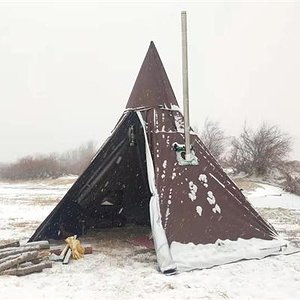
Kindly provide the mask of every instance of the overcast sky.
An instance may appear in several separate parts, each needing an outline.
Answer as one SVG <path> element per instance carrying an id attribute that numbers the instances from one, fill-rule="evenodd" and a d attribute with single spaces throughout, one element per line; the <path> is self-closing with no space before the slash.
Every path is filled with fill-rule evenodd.
<path id="1" fill-rule="evenodd" d="M 292 2 L 186 2 L 159 2 L 151 3 L 117 2 L 66 1 L 52 2 L 39 1 L 17 2 L 0 0 L 0 137 L 1 142 L 0 162 L 8 162 L 29 154 L 66 151 L 92 139 L 102 143 L 108 135 L 123 112 L 138 72 L 151 40 L 155 42 L 180 105 L 182 101 L 181 72 L 181 38 L 180 11 L 187 10 L 188 22 L 191 123 L 201 127 L 207 117 L 220 123 L 228 135 L 238 135 L 246 121 L 249 126 L 258 126 L 263 121 L 279 125 L 281 129 L 292 136 L 294 149 L 291 159 L 300 159 L 300 4 Z"/>

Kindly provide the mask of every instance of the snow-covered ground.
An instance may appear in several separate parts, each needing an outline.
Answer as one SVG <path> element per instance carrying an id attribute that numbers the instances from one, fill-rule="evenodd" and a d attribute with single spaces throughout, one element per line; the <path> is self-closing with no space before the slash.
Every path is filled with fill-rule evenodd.
<path id="1" fill-rule="evenodd" d="M 0 299 L 256 299 L 300 299 L 300 254 L 270 257 L 262 260 L 244 261 L 203 270 L 188 272 L 173 276 L 165 276 L 157 271 L 157 265 L 154 251 L 130 244 L 125 240 L 129 237 L 147 232 L 147 228 L 128 229 L 117 228 L 104 230 L 92 236 L 80 239 L 84 242 L 91 243 L 95 250 L 92 255 L 87 255 L 79 261 L 71 261 L 69 265 L 54 263 L 53 268 L 44 270 L 43 273 L 30 275 L 25 277 L 0 276 Z M 0 244 L 12 239 L 24 239 L 29 237 L 38 225 L 48 214 L 68 189 L 72 180 L 61 180 L 56 182 L 0 183 Z M 285 193 L 279 188 L 264 184 L 257 184 L 255 189 L 245 191 L 250 201 L 265 218 L 269 220 L 280 233 L 294 244 L 300 244 L 300 197 Z"/>

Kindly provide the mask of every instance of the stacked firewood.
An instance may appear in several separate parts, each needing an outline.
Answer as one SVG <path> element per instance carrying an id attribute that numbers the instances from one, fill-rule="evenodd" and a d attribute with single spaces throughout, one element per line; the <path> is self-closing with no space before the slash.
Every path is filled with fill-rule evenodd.
<path id="1" fill-rule="evenodd" d="M 40 241 L 38 242 L 30 242 L 22 245 L 18 242 L 13 243 L 0 246 L 0 275 L 12 275 L 21 276 L 29 274 L 43 271 L 43 269 L 52 267 L 52 263 L 48 260 L 50 252 L 49 253 L 50 246 L 48 241 Z"/>

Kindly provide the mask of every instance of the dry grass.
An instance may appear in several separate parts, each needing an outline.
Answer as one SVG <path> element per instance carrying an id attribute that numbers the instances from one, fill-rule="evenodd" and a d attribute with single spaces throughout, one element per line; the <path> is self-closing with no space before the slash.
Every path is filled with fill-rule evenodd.
<path id="1" fill-rule="evenodd" d="M 248 179 L 250 178 L 234 178 L 233 180 L 239 188 L 244 190 L 247 191 L 254 191 L 256 188 L 261 187 L 259 184 L 250 180 Z"/>
<path id="2" fill-rule="evenodd" d="M 20 180 L 15 180 L 1 179 L 1 182 L 8 184 L 27 184 L 25 183 L 31 184 L 35 184 L 37 185 L 42 184 L 52 186 L 68 185 L 72 185 L 77 179 L 79 177 L 75 176 L 67 176 L 65 177 L 61 177 L 53 179 L 52 178 L 46 179 L 40 179 Z"/>
<path id="3" fill-rule="evenodd" d="M 48 182 L 49 185 L 55 185 L 53 186 L 60 185 L 71 185 L 76 181 L 78 177 L 76 176 L 69 176 L 67 177 L 60 177 L 56 179 L 49 179 Z"/>
<path id="4" fill-rule="evenodd" d="M 297 216 L 296 211 L 288 209 L 280 208 L 257 208 L 258 213 L 272 223 L 272 224 L 280 235 L 284 236 L 285 239 L 291 242 L 294 246 L 300 247 L 300 228 L 299 219 Z"/>
<path id="5" fill-rule="evenodd" d="M 62 199 L 58 198 L 50 198 L 52 197 L 46 198 L 42 198 L 38 197 L 40 198 L 34 199 L 34 201 L 32 201 L 28 202 L 29 205 L 38 206 L 52 206 L 57 204 Z"/>

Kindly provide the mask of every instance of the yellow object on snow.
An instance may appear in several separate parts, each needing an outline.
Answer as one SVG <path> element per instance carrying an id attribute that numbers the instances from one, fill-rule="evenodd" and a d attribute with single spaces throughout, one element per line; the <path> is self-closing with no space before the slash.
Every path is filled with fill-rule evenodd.
<path id="1" fill-rule="evenodd" d="M 72 252 L 72 256 L 74 259 L 78 259 L 83 257 L 84 253 L 84 247 L 81 246 L 80 241 L 76 239 L 76 236 L 71 236 L 64 240 L 66 241 L 66 242 L 69 246 Z"/>

